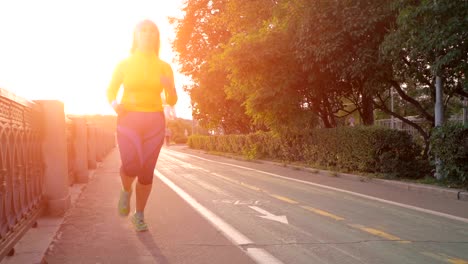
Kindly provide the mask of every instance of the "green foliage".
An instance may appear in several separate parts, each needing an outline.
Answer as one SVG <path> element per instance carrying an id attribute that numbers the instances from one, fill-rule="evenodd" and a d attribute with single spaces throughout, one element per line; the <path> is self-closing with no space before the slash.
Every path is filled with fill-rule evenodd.
<path id="1" fill-rule="evenodd" d="M 319 167 L 342 170 L 385 174 L 390 177 L 415 178 L 422 178 L 427 170 L 413 170 L 425 165 L 419 158 L 421 150 L 408 134 L 404 132 L 374 127 L 342 127 L 344 128 L 320 129 L 315 129 L 309 134 L 292 134 L 280 137 L 270 132 L 262 132 L 246 135 L 204 136 L 190 136 L 189 141 L 190 148 L 209 150 L 232 153 L 243 156 L 247 159 L 258 159 L 262 158 L 287 162 L 300 162 Z"/>
<path id="2" fill-rule="evenodd" d="M 174 120 L 168 120 L 167 123 L 167 127 L 171 129 L 172 133 L 171 141 L 175 142 L 177 144 L 186 144 L 187 142 L 188 137 L 191 133 L 192 125 L 192 120 L 187 120 L 178 118 Z"/>
<path id="3" fill-rule="evenodd" d="M 404 132 L 375 127 L 345 127 L 340 128 L 316 130 L 308 139 L 307 148 L 305 151 L 305 159 L 314 164 L 330 168 L 338 168 L 344 170 L 387 174 L 389 176 L 397 175 L 398 177 L 411 178 L 418 178 L 424 176 L 409 169 L 420 161 L 415 160 L 420 154 L 420 148 L 414 143 L 409 135 Z"/>
<path id="4" fill-rule="evenodd" d="M 396 1 L 399 12 L 396 29 L 388 38 L 392 40 L 387 44 L 394 44 L 394 51 L 398 53 L 402 49 L 407 50 L 407 54 L 412 64 L 416 58 L 430 66 L 433 74 L 441 74 L 448 78 L 460 78 L 465 79 L 468 68 L 467 61 L 468 43 L 465 42 L 468 37 L 468 32 L 466 28 L 468 13 L 468 2 L 464 0 L 440 1 L 429 0 L 415 1 Z"/>
<path id="5" fill-rule="evenodd" d="M 171 19 L 172 23 L 176 24 L 176 38 L 172 45 L 178 56 L 178 61 L 181 66 L 180 72 L 190 77 L 193 82 L 184 88 L 191 96 L 193 117 L 198 120 L 200 125 L 206 128 L 222 128 L 225 133 L 248 133 L 251 129 L 251 120 L 246 114 L 242 103 L 228 98 L 224 90 L 227 80 L 227 74 L 223 69 L 215 70 L 210 66 L 214 57 L 220 53 L 220 47 L 229 40 L 231 34 L 219 18 L 226 8 L 226 1 L 196 0 L 188 0 L 183 10 L 186 16 L 182 19 Z"/>
<path id="6" fill-rule="evenodd" d="M 346 110 L 341 100 L 345 98 L 354 104 L 362 119 L 364 124 L 369 125 L 373 123 L 373 104 L 372 99 L 374 86 L 386 71 L 387 66 L 379 60 L 379 47 L 396 15 L 390 8 L 392 0 L 379 0 L 369 1 L 344 0 L 340 1 L 300 1 L 298 15 L 294 16 L 290 26 L 298 29 L 292 40 L 295 44 L 295 53 L 307 71 L 310 88 L 310 93 L 315 96 L 313 102 L 326 127 L 332 127 L 336 126 L 333 115 L 339 110 Z"/>
<path id="7" fill-rule="evenodd" d="M 212 65 L 217 69 L 223 69 L 229 73 L 229 81 L 226 86 L 226 91 L 230 98 L 243 102 L 246 112 L 253 120 L 256 125 L 265 125 L 268 129 L 280 132 L 285 127 L 292 129 L 302 129 L 311 127 L 315 124 L 316 119 L 313 113 L 304 106 L 305 101 L 304 84 L 306 76 L 301 72 L 301 65 L 291 53 L 292 47 L 290 32 L 284 26 L 284 21 L 279 20 L 276 13 L 280 5 L 273 2 L 254 0 L 256 1 L 230 1 L 230 7 L 223 20 L 231 31 L 232 36 L 221 54 L 216 59 Z M 232 19 L 233 15 L 242 17 L 242 19 Z M 243 16 L 247 13 L 256 13 L 251 16 Z"/>
<path id="8" fill-rule="evenodd" d="M 440 158 L 442 167 L 441 171 L 444 177 L 451 182 L 458 183 L 468 188 L 468 127 L 457 124 L 449 124 L 444 126 L 434 128 L 431 137 L 431 161 L 434 165 L 436 157 Z"/>
<path id="9" fill-rule="evenodd" d="M 468 13 L 468 0 L 443 1 L 425 0 L 412 1 L 402 0 L 350 0 L 328 1 L 292 0 L 267 1 L 259 0 L 186 0 L 184 18 L 177 21 L 176 39 L 173 44 L 183 73 L 191 77 L 193 83 L 185 88 L 190 92 L 195 120 L 199 120 L 201 126 L 228 134 L 245 134 L 260 130 L 273 132 L 265 138 L 256 139 L 258 144 L 248 143 L 250 139 L 245 137 L 232 137 L 221 143 L 222 149 L 250 157 L 266 157 L 291 161 L 307 159 L 323 166 L 391 173 L 397 171 L 398 176 L 407 173 L 407 177 L 419 177 L 410 173 L 420 168 L 423 175 L 430 166 L 419 160 L 408 159 L 417 169 L 405 170 L 408 153 L 418 152 L 417 148 L 403 151 L 376 142 L 395 139 L 396 145 L 406 145 L 409 139 L 385 132 L 363 132 L 361 136 L 351 131 L 339 132 L 334 138 L 314 129 L 318 127 L 340 127 L 340 121 L 336 116 L 358 115 L 363 124 L 372 124 L 374 107 L 409 124 L 419 131 L 425 144 L 424 158 L 429 147 L 429 138 L 434 119 L 433 111 L 435 98 L 434 77 L 436 73 L 443 77 L 445 110 L 447 115 L 458 110 L 456 103 L 468 96 L 467 76 L 468 72 L 468 32 L 466 28 Z M 303 143 L 316 137 L 326 143 L 325 152 Z M 343 133 L 366 146 L 360 146 L 345 142 L 338 146 L 335 141 L 341 138 Z M 426 119 L 428 125 L 416 124 L 409 116 Z M 384 152 L 369 152 L 367 147 L 375 149 L 378 145 Z M 203 147 L 216 148 L 215 140 Z M 391 90 L 393 94 L 394 107 L 390 107 Z"/>
<path id="10" fill-rule="evenodd" d="M 434 119 L 432 114 L 435 98 L 435 75 L 443 77 L 443 85 L 445 108 L 450 109 L 447 105 L 454 96 L 468 97 L 468 85 L 466 77 L 468 73 L 468 41 L 468 32 L 466 28 L 468 13 L 468 2 L 463 0 L 443 1 L 426 0 L 418 1 L 412 1 L 396 0 L 395 9 L 398 13 L 397 21 L 386 36 L 381 48 L 382 59 L 391 63 L 392 71 L 388 78 L 392 80 L 393 86 L 404 101 L 403 109 L 408 113 L 401 111 L 396 112 L 402 116 L 409 115 L 418 115 L 432 123 Z M 426 130 L 427 139 L 430 131 Z"/>

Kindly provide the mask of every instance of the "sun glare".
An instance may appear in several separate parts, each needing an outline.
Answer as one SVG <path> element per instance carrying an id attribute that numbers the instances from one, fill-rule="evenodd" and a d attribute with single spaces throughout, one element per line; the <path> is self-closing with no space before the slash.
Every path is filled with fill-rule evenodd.
<path id="1" fill-rule="evenodd" d="M 64 101 L 65 111 L 72 114 L 113 114 L 105 99 L 105 92 L 112 73 L 117 62 L 128 56 L 132 40 L 133 28 L 139 20 L 149 18 L 159 26 L 161 37 L 161 48 L 160 57 L 172 65 L 176 74 L 176 86 L 180 98 L 176 108 L 177 115 L 183 118 L 191 119 L 190 100 L 182 89 L 184 77 L 177 73 L 177 65 L 173 63 L 174 55 L 171 50 L 170 41 L 175 35 L 173 27 L 168 23 L 168 16 L 180 17 L 182 1 L 119 0 L 113 1 L 97 1 L 91 0 L 75 1 L 53 0 L 36 1 L 32 0 L 26 1 L 0 1 L 0 87 L 27 99 L 54 99 Z"/>

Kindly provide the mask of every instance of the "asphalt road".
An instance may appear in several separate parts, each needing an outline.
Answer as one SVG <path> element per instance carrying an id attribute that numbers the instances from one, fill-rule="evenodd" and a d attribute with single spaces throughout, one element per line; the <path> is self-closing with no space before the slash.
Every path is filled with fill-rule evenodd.
<path id="1" fill-rule="evenodd" d="M 257 263 L 456 263 L 468 263 L 468 202 L 452 201 L 437 197 L 412 194 L 398 190 L 343 180 L 320 177 L 307 172 L 276 166 L 227 159 L 214 156 L 196 154 L 165 148 L 161 153 L 157 168 L 156 175 L 202 215 L 234 244 L 241 248 Z"/>

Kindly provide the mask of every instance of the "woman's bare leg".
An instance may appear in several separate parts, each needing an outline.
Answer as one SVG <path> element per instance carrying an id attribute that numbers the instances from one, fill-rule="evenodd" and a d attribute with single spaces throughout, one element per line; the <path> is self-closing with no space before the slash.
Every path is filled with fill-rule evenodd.
<path id="1" fill-rule="evenodd" d="M 122 188 L 127 192 L 131 192 L 132 188 L 133 181 L 135 180 L 135 177 L 130 177 L 124 174 L 122 170 L 120 170 L 121 181 L 122 183 Z"/>
<path id="2" fill-rule="evenodd" d="M 138 182 L 136 184 L 136 211 L 139 212 L 144 212 L 148 198 L 151 192 L 152 186 L 152 184 L 142 184 Z"/>

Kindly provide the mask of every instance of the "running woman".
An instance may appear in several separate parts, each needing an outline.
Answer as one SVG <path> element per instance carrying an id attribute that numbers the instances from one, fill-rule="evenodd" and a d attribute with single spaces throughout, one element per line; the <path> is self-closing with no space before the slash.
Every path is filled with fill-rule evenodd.
<path id="1" fill-rule="evenodd" d="M 148 227 L 144 219 L 144 210 L 152 188 L 153 174 L 161 148 L 164 142 L 165 134 L 165 120 L 162 96 L 164 92 L 165 103 L 171 106 L 175 105 L 178 99 L 174 83 L 173 71 L 170 65 L 159 58 L 160 39 L 158 27 L 151 20 L 144 20 L 136 25 L 133 35 L 133 43 L 130 55 L 116 66 L 107 90 L 107 99 L 117 114 L 117 138 L 121 161 L 120 173 L 122 188 L 118 204 L 118 213 L 122 216 L 128 216 L 130 212 L 130 203 L 133 181 L 137 179 L 135 188 L 136 198 L 136 208 L 131 218 L 136 231 L 146 231 Z M 122 85 L 123 91 L 121 99 L 117 102 L 117 95 Z"/>

